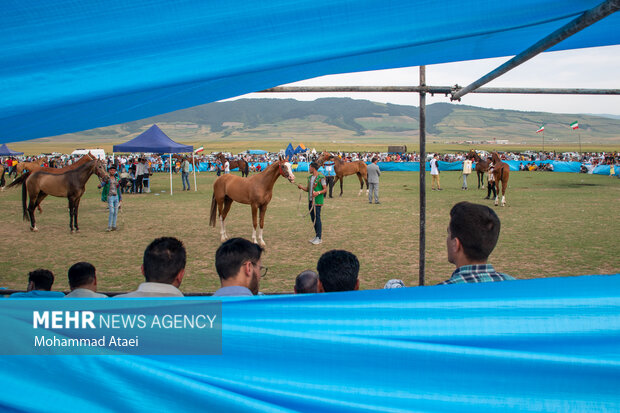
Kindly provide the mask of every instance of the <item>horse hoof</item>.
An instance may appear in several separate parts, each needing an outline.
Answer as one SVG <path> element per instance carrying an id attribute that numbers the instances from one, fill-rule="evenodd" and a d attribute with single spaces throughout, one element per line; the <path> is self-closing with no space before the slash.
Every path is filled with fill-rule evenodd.
<path id="1" fill-rule="evenodd" d="M 36 227 L 32 227 L 29 229 L 33 232 L 38 232 L 38 228 Z"/>
<path id="2" fill-rule="evenodd" d="M 81 230 L 77 229 L 76 228 L 75 233 L 80 233 L 80 231 Z"/>

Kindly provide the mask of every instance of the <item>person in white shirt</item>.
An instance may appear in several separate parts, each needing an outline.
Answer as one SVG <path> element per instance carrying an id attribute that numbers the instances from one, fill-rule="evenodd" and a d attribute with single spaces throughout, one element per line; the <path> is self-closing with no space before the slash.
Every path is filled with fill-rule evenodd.
<path id="1" fill-rule="evenodd" d="M 97 283 L 96 270 L 94 266 L 87 262 L 78 262 L 70 267 L 68 271 L 68 279 L 71 292 L 64 297 L 67 298 L 107 298 L 107 296 L 103 294 L 97 293 Z"/>
<path id="2" fill-rule="evenodd" d="M 439 172 L 438 167 L 438 156 L 436 153 L 433 158 L 430 162 L 431 172 L 430 172 L 432 179 L 432 185 L 431 183 L 432 190 L 442 190 L 440 186 Z"/>
<path id="3" fill-rule="evenodd" d="M 223 166 L 224 166 L 224 174 L 229 174 L 230 172 L 230 164 L 228 160 L 226 159 Z"/>
<path id="4" fill-rule="evenodd" d="M 140 284 L 136 291 L 115 296 L 119 298 L 152 297 L 183 297 L 182 292 L 178 288 L 181 284 L 184 275 L 186 262 L 186 251 L 182 242 L 176 238 L 170 237 L 164 237 L 156 239 L 146 248 L 141 269 L 146 281 Z"/>
<path id="5" fill-rule="evenodd" d="M 468 188 L 467 182 L 467 178 L 472 171 L 472 161 L 469 159 L 465 159 L 463 162 L 463 168 L 462 173 L 463 179 L 462 190 L 467 190 Z"/>

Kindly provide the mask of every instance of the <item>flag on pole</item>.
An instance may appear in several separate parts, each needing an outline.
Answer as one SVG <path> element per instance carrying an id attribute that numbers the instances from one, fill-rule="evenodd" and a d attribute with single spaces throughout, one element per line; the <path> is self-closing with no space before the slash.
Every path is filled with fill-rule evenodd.
<path id="1" fill-rule="evenodd" d="M 579 128 L 578 123 L 576 120 L 575 122 L 571 123 L 570 126 L 573 130 L 577 129 Z"/>
<path id="2" fill-rule="evenodd" d="M 544 129 L 544 125 L 543 125 L 535 132 L 538 133 L 543 132 L 545 128 Z"/>
<path id="3" fill-rule="evenodd" d="M 202 146 L 201 146 L 195 150 L 194 153 L 199 153 L 204 151 L 204 147 Z"/>

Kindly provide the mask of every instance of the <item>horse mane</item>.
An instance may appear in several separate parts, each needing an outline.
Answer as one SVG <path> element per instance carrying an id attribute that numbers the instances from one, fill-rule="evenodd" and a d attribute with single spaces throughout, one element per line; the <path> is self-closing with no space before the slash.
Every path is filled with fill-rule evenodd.
<path id="1" fill-rule="evenodd" d="M 60 173 L 42 169 L 34 172 L 48 175 L 61 175 L 71 173 L 77 173 L 82 171 L 82 169 L 86 169 L 96 165 L 97 159 L 92 159 L 82 164 L 80 164 L 72 168 L 68 169 L 61 173 Z M 54 167 L 50 169 L 55 169 Z M 61 170 L 66 168 L 61 168 Z"/>

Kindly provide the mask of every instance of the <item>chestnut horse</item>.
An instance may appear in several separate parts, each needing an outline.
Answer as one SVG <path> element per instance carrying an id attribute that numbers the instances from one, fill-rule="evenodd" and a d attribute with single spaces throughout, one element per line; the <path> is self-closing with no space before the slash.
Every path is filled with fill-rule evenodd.
<path id="1" fill-rule="evenodd" d="M 241 171 L 242 177 L 249 177 L 249 166 L 247 162 L 243 159 L 237 160 L 229 160 L 229 169 L 232 170 L 237 168 Z M 224 164 L 227 159 L 221 152 L 216 155 L 217 160 L 218 158 L 222 165 L 222 170 L 224 170 Z"/>
<path id="2" fill-rule="evenodd" d="M 70 219 L 70 226 L 71 232 L 79 232 L 78 221 L 78 211 L 80 200 L 85 191 L 85 185 L 90 177 L 94 172 L 101 179 L 107 180 L 109 177 L 103 162 L 99 160 L 91 160 L 73 169 L 69 170 L 59 174 L 52 173 L 45 171 L 28 172 L 18 178 L 8 186 L 11 187 L 22 184 L 22 203 L 24 220 L 30 220 L 30 231 L 38 231 L 35 220 L 34 210 L 46 196 L 51 195 L 57 197 L 61 197 L 68 198 Z M 27 206 L 27 198 L 30 198 Z"/>
<path id="3" fill-rule="evenodd" d="M 282 158 L 269 166 L 262 172 L 247 178 L 240 177 L 236 175 L 226 174 L 217 178 L 213 184 L 214 192 L 212 198 L 210 217 L 210 225 L 215 227 L 216 215 L 216 207 L 219 213 L 221 241 L 228 239 L 225 227 L 225 220 L 233 201 L 251 206 L 253 224 L 252 241 L 257 244 L 257 212 L 260 211 L 260 220 L 258 234 L 258 244 L 264 247 L 263 233 L 264 219 L 267 207 L 272 198 L 273 187 L 279 176 L 283 176 L 293 183 L 295 178 L 291 169 L 291 165 Z"/>
<path id="4" fill-rule="evenodd" d="M 362 194 L 365 181 L 366 184 L 366 192 L 368 192 L 367 165 L 362 161 L 345 162 L 338 157 L 328 152 L 323 152 L 318 159 L 317 162 L 320 166 L 326 161 L 332 159 L 334 160 L 334 169 L 336 176 L 334 180 L 334 185 L 340 180 L 340 197 L 343 193 L 343 177 L 356 174 L 360 182 L 360 189 L 358 196 Z"/>
<path id="5" fill-rule="evenodd" d="M 15 169 L 16 173 L 15 176 L 17 180 L 17 172 L 23 175 L 25 169 L 31 172 L 40 171 L 47 172 L 53 174 L 61 174 L 73 169 L 75 169 L 84 164 L 88 162 L 97 158 L 89 152 L 89 153 L 83 156 L 72 164 L 64 167 L 65 168 L 53 168 L 40 166 L 39 161 L 31 162 L 22 162 L 18 163 Z M 36 206 L 40 213 L 43 211 L 40 204 Z"/>
<path id="6" fill-rule="evenodd" d="M 475 169 L 477 173 L 478 181 L 478 189 L 484 189 L 484 173 L 488 173 L 490 164 L 490 160 L 482 160 L 475 150 L 471 150 L 467 156 L 468 159 L 474 159 L 476 165 Z"/>
<path id="7" fill-rule="evenodd" d="M 501 181 L 502 185 L 501 189 L 502 193 L 501 207 L 505 206 L 505 197 L 509 176 L 510 169 L 508 164 L 501 161 L 500 157 L 496 152 L 492 152 L 493 172 L 497 189 L 495 201 L 495 206 L 497 206 L 499 197 L 500 188 L 499 184 Z"/>

